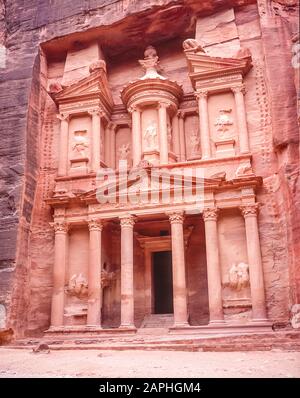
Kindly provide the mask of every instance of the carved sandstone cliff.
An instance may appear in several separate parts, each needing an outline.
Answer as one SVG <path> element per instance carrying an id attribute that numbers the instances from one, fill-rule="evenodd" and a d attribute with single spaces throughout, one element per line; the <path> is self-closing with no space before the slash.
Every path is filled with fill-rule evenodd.
<path id="1" fill-rule="evenodd" d="M 19 0 L 0 1 L 0 55 L 0 91 L 0 121 L 1 131 L 0 156 L 0 303 L 6 306 L 6 327 L 12 327 L 19 336 L 30 329 L 34 332 L 43 330 L 47 325 L 50 308 L 51 276 L 51 262 L 39 263 L 33 259 L 38 256 L 38 245 L 49 246 L 50 253 L 52 237 L 43 200 L 52 187 L 47 176 L 55 177 L 56 169 L 53 161 L 47 162 L 47 146 L 52 145 L 51 126 L 44 111 L 49 98 L 46 92 L 46 63 L 43 49 L 47 41 L 47 51 L 54 54 L 56 49 L 65 50 L 86 31 L 85 40 L 96 38 L 110 41 L 110 55 L 124 52 L 128 48 L 135 48 L 137 41 L 141 48 L 157 40 L 191 37 L 196 34 L 209 51 L 235 52 L 241 44 L 249 47 L 254 55 L 254 68 L 246 88 L 254 93 L 246 107 L 254 122 L 250 124 L 255 172 L 264 177 L 264 188 L 259 199 L 264 203 L 260 221 L 260 229 L 267 282 L 269 308 L 273 319 L 287 319 L 289 306 L 300 301 L 300 238 L 299 129 L 297 118 L 297 96 L 295 80 L 295 70 L 292 65 L 292 46 L 297 28 L 298 2 L 291 0 L 233 0 L 209 1 L 189 0 L 180 1 L 162 0 L 139 1 L 131 0 L 96 0 L 84 3 L 80 0 L 47 2 L 40 0 L 33 0 L 25 4 Z M 34 211 L 44 215 L 33 222 Z M 36 320 L 38 313 L 41 320 Z M 46 179 L 49 185 L 43 183 Z"/>

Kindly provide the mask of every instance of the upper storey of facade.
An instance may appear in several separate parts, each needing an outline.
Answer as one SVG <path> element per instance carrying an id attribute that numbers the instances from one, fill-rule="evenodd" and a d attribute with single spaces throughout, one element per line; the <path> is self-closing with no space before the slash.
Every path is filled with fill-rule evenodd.
<path id="1" fill-rule="evenodd" d="M 57 107 L 57 116 L 60 120 L 58 171 L 58 182 L 61 178 L 70 180 L 84 176 L 92 176 L 101 168 L 119 169 L 120 161 L 127 162 L 128 169 L 145 165 L 170 167 L 177 166 L 187 167 L 199 163 L 213 171 L 221 171 L 210 167 L 224 162 L 236 165 L 232 173 L 243 173 L 251 171 L 249 142 L 246 113 L 244 102 L 245 90 L 243 80 L 251 68 L 251 53 L 247 50 L 239 50 L 234 57 L 218 57 L 207 54 L 195 39 L 183 40 L 183 47 L 180 51 L 185 60 L 185 71 L 174 78 L 174 74 L 169 73 L 166 67 L 161 67 L 158 51 L 152 45 L 146 48 L 143 59 L 139 60 L 140 77 L 130 80 L 130 62 L 126 73 L 129 77 L 119 85 L 114 74 L 110 75 L 109 65 L 97 42 L 91 45 L 89 54 L 93 54 L 90 64 L 84 57 L 84 53 L 68 52 L 63 75 L 59 82 L 52 79 L 49 85 L 49 92 Z M 177 62 L 170 55 L 170 63 Z M 78 67 L 74 69 L 74 64 L 78 63 Z"/>

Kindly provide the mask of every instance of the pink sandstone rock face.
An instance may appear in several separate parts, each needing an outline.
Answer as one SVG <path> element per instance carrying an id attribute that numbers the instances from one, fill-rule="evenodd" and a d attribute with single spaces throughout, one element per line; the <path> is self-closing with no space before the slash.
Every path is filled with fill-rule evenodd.
<path id="1" fill-rule="evenodd" d="M 199 118 L 201 99 L 194 96 L 198 83 L 193 84 L 188 66 L 196 62 L 183 51 L 182 42 L 187 38 L 196 39 L 202 51 L 194 50 L 197 56 L 209 56 L 216 63 L 225 58 L 244 60 L 251 54 L 252 68 L 244 72 L 245 104 L 252 170 L 263 182 L 256 190 L 256 201 L 260 203 L 258 226 L 267 314 L 269 321 L 289 323 L 291 305 L 300 302 L 300 265 L 299 116 L 297 105 L 299 98 L 299 71 L 292 65 L 293 47 L 297 42 L 299 5 L 294 0 L 230 0 L 201 2 L 197 0 L 171 1 L 91 1 L 83 6 L 81 1 L 52 2 L 32 1 L 25 7 L 18 0 L 0 2 L 0 44 L 5 50 L 5 67 L 0 67 L 1 172 L 0 201 L 0 302 L 4 307 L 1 324 L 12 328 L 16 336 L 39 336 L 50 326 L 55 248 L 52 224 L 57 205 L 50 206 L 48 200 L 56 196 L 62 198 L 71 192 L 72 198 L 63 217 L 74 217 L 87 211 L 72 200 L 77 195 L 92 192 L 95 186 L 87 171 L 94 155 L 89 134 L 94 128 L 93 114 L 78 115 L 70 120 L 68 129 L 78 139 L 69 145 L 67 157 L 71 160 L 69 176 L 79 171 L 88 177 L 57 180 L 61 158 L 61 120 L 57 119 L 59 96 L 67 89 L 99 73 L 101 86 L 110 88 L 104 100 L 112 103 L 111 120 L 101 116 L 100 129 L 112 132 L 116 143 L 104 139 L 97 146 L 104 148 L 97 161 L 115 168 L 120 159 L 127 160 L 130 168 L 137 153 L 131 143 L 134 121 L 131 90 L 137 95 L 133 84 L 145 74 L 137 60 L 155 58 L 155 54 L 144 55 L 144 49 L 150 44 L 154 45 L 159 57 L 158 73 L 181 88 L 170 88 L 178 95 L 167 114 L 166 143 L 159 148 L 166 148 L 168 129 L 185 133 L 184 144 L 164 151 L 143 151 L 144 160 L 160 164 L 163 155 L 171 164 L 177 155 L 179 160 L 201 162 L 204 154 L 203 141 L 199 142 Z M 234 265 L 248 264 L 245 218 L 237 207 L 223 210 L 218 220 L 218 245 L 220 264 L 220 284 L 215 283 L 216 268 L 207 268 L 207 261 L 214 265 L 216 260 L 208 257 L 209 243 L 204 236 L 214 236 L 213 216 L 201 217 L 185 216 L 183 232 L 179 223 L 172 224 L 170 216 L 159 219 L 139 219 L 133 226 L 134 324 L 139 328 L 146 322 L 152 311 L 153 292 L 149 278 L 149 251 L 158 238 L 165 249 L 170 243 L 165 236 L 176 236 L 177 279 L 174 285 L 180 323 L 189 320 L 191 326 L 207 325 L 214 312 L 217 321 L 248 322 L 251 317 L 251 276 L 240 291 L 234 283 Z M 92 285 L 89 276 L 91 228 L 74 225 L 69 234 L 67 270 L 63 282 L 65 288 L 64 327 L 86 325 L 87 297 L 81 289 Z M 211 177 L 233 181 L 241 159 L 230 162 L 222 157 L 235 155 L 242 136 L 226 141 L 224 137 L 239 121 L 234 94 L 228 92 L 208 97 L 209 130 L 221 135 L 209 141 L 211 156 L 218 161 L 207 166 Z M 115 220 L 102 225 L 101 265 L 106 272 L 100 313 L 103 327 L 118 327 L 122 319 L 121 298 L 121 279 L 131 277 L 122 273 L 124 255 L 130 264 L 130 252 L 121 254 L 121 224 Z M 144 136 L 155 131 L 156 111 L 147 105 L 142 113 L 140 128 Z M 186 244 L 185 272 L 180 267 L 180 244 Z M 223 315 L 213 311 L 217 305 L 215 297 L 220 289 Z M 162 125 L 164 111 L 160 111 L 156 124 Z M 131 232 L 126 229 L 126 243 L 130 244 Z M 251 239 L 255 240 L 255 227 L 247 225 L 252 232 Z M 209 294 L 208 287 L 212 282 L 214 295 Z M 181 234 L 189 237 L 187 243 L 180 239 Z M 178 110 L 178 123 L 171 119 Z M 131 292 L 127 292 L 123 302 L 130 299 Z M 220 192 L 217 201 L 225 200 Z M 98 66 L 105 61 L 106 69 Z"/>

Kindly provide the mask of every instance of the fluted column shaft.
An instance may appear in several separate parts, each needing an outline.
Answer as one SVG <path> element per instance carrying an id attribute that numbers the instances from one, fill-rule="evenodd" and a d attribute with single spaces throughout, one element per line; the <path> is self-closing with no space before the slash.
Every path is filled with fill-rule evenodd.
<path id="1" fill-rule="evenodd" d="M 159 132 L 160 154 L 160 164 L 164 164 L 168 163 L 169 152 L 168 149 L 168 141 L 167 120 L 167 109 L 169 105 L 169 104 L 165 103 L 161 102 L 163 103 L 159 103 L 158 113 L 159 119 Z"/>
<path id="2" fill-rule="evenodd" d="M 132 113 L 132 153 L 133 167 L 134 167 L 139 164 L 141 160 L 142 152 L 142 147 L 141 126 L 141 112 L 139 108 L 135 107 L 131 107 L 128 111 Z"/>
<path id="3" fill-rule="evenodd" d="M 101 128 L 101 119 L 102 111 L 98 109 L 94 109 L 89 112 L 92 117 L 92 167 L 92 171 L 97 172 L 100 167 L 101 153 L 101 147 L 102 143 L 101 136 L 102 133 Z"/>
<path id="4" fill-rule="evenodd" d="M 88 224 L 89 228 L 89 257 L 88 280 L 88 302 L 87 325 L 90 326 L 100 326 L 101 324 L 102 291 L 101 286 L 101 271 L 102 263 L 101 265 L 102 238 L 101 240 L 102 230 L 103 226 L 100 220 L 90 220 Z"/>
<path id="5" fill-rule="evenodd" d="M 211 157 L 210 134 L 209 127 L 208 104 L 208 92 L 204 91 L 202 92 L 198 92 L 197 91 L 196 96 L 198 100 L 199 113 L 200 131 L 201 149 L 202 153 L 202 157 L 203 159 L 207 159 Z"/>
<path id="6" fill-rule="evenodd" d="M 187 296 L 186 282 L 185 265 L 185 251 L 184 242 L 183 225 L 184 217 L 183 212 L 173 212 L 175 213 L 168 214 L 171 225 L 172 254 L 173 283 L 173 292 L 174 314 L 174 326 L 183 326 L 188 325 Z"/>
<path id="7" fill-rule="evenodd" d="M 177 115 L 174 115 L 172 119 L 173 140 L 173 142 L 174 152 L 177 158 L 177 162 L 181 160 L 180 141 L 179 124 L 179 120 Z"/>
<path id="8" fill-rule="evenodd" d="M 205 225 L 206 250 L 207 262 L 208 295 L 209 301 L 209 311 L 210 323 L 224 323 L 222 296 L 221 272 L 219 258 L 219 248 L 217 224 L 217 218 L 218 212 L 216 208 L 208 208 L 203 210 L 203 217 Z"/>
<path id="9" fill-rule="evenodd" d="M 63 176 L 67 175 L 68 169 L 68 152 L 69 130 L 69 115 L 63 114 L 59 114 L 61 115 L 57 115 L 57 116 L 61 122 L 60 129 L 59 151 L 58 177 L 59 176 Z"/>
<path id="10" fill-rule="evenodd" d="M 121 230 L 121 327 L 134 327 L 134 296 L 133 273 L 133 238 L 134 218 L 129 215 L 120 218 Z"/>
<path id="11" fill-rule="evenodd" d="M 249 268 L 252 309 L 252 320 L 257 321 L 266 320 L 267 316 L 266 311 L 266 307 L 264 285 L 263 268 L 262 263 L 258 228 L 257 217 L 258 205 L 255 204 L 241 206 L 241 210 L 245 220 L 247 247 Z"/>
<path id="12" fill-rule="evenodd" d="M 52 303 L 51 310 L 51 326 L 56 327 L 63 326 L 64 322 L 64 316 L 65 276 L 67 264 L 68 256 L 68 226 L 66 222 L 54 222 L 53 225 L 55 231 L 54 254 L 53 281 Z"/>
<path id="13" fill-rule="evenodd" d="M 178 111 L 177 116 L 178 116 L 179 126 L 180 148 L 180 161 L 182 161 L 182 162 L 186 160 L 186 144 L 185 137 L 184 118 L 184 113 L 180 111 Z"/>
<path id="14" fill-rule="evenodd" d="M 243 153 L 248 153 L 249 151 L 249 142 L 246 115 L 244 99 L 245 89 L 244 85 L 242 85 L 232 88 L 232 90 L 235 98 L 236 112 L 238 126 L 239 136 L 240 152 Z"/>

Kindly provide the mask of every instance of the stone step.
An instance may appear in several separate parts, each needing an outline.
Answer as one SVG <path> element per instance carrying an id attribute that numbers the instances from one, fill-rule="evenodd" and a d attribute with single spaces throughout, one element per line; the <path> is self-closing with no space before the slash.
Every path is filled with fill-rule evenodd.
<path id="1" fill-rule="evenodd" d="M 172 326 L 174 322 L 174 318 L 173 314 L 150 314 L 152 315 L 147 315 L 144 319 L 142 323 L 141 328 L 167 328 Z"/>

